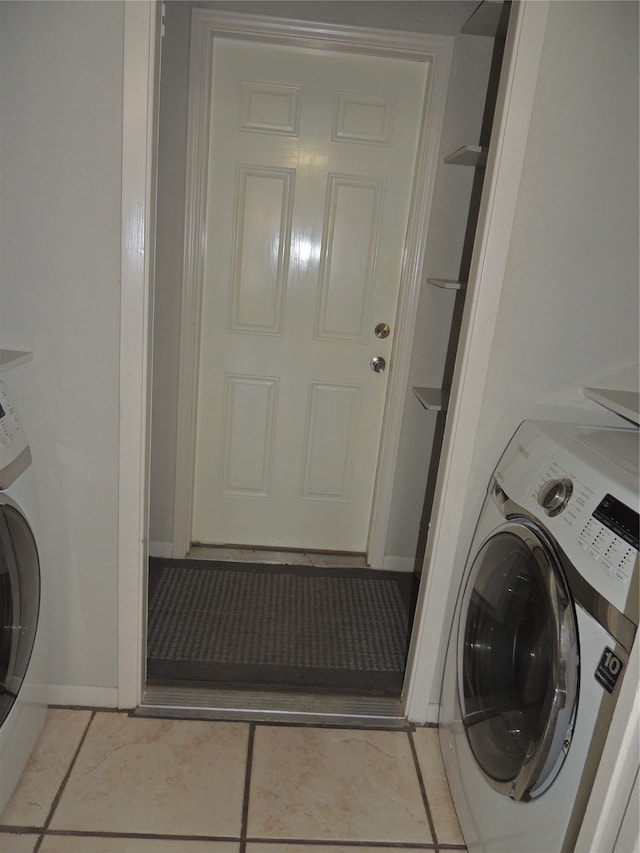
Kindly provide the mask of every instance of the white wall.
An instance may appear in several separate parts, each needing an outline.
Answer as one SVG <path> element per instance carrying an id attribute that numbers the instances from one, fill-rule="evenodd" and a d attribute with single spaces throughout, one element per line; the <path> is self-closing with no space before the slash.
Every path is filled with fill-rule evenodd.
<path id="1" fill-rule="evenodd" d="M 464 522 L 460 531 L 445 531 L 458 540 L 453 565 L 434 565 L 429 570 L 447 579 L 451 609 L 490 474 L 517 425 L 526 417 L 623 426 L 630 424 L 585 398 L 580 389 L 622 372 L 626 383 L 638 387 L 639 334 L 638 201 L 638 5 L 626 2 L 555 2 L 551 5 L 503 289 L 464 505 Z M 431 703 L 439 702 L 438 678 L 431 687 Z M 426 604 L 442 612 L 444 600 Z M 440 639 L 439 658 L 443 661 L 445 636 Z"/>
<path id="2" fill-rule="evenodd" d="M 607 381 L 610 375 L 625 372 L 625 381 L 638 388 L 639 331 L 638 200 L 638 5 L 627 1 L 552 2 L 503 290 L 476 445 L 473 478 L 469 488 L 471 517 L 477 516 L 478 503 L 498 456 L 522 418 L 540 418 L 624 426 L 629 424 L 585 398 L 580 389 Z"/>
<path id="3" fill-rule="evenodd" d="M 618 837 L 615 844 L 614 853 L 639 853 L 640 849 L 640 839 L 639 835 L 640 819 L 640 798 L 639 775 L 637 774 L 627 806 Z"/>
<path id="4" fill-rule="evenodd" d="M 150 537 L 152 554 L 170 553 L 173 527 L 173 493 L 175 473 L 176 411 L 177 381 L 184 216 L 182 206 L 185 182 L 186 114 L 188 79 L 188 48 L 191 2 L 167 4 L 167 34 L 164 42 L 160 116 L 158 227 L 154 337 L 154 400 L 162 403 L 154 407 L 151 467 Z M 415 552 L 435 419 L 424 410 L 409 391 L 407 399 L 386 553 L 397 566 L 404 560 L 411 566 Z M 442 155 L 478 138 L 492 48 L 491 39 L 461 36 L 456 38 L 443 132 Z M 435 277 L 457 277 L 472 179 L 471 171 L 441 165 L 437 173 L 425 268 Z M 364 14 L 364 4 L 331 4 L 332 20 L 359 24 L 409 26 L 426 31 L 430 25 L 435 33 L 457 32 L 475 4 L 462 3 L 454 10 L 449 3 L 399 4 L 373 3 Z M 453 301 L 452 295 L 427 287 L 420 301 L 418 325 L 411 370 L 411 385 L 437 385 L 441 380 Z M 295 16 L 298 3 L 269 4 L 273 13 Z M 325 3 L 304 5 L 304 16 L 319 17 L 325 7 Z M 208 3 L 203 5 L 238 9 L 238 4 Z M 255 4 L 241 4 L 246 11 L 256 11 Z M 391 20 L 388 11 L 395 10 Z"/>
<path id="5" fill-rule="evenodd" d="M 32 448 L 43 532 L 40 550 L 50 583 L 52 700 L 114 704 L 117 681 L 117 490 L 118 460 L 120 217 L 122 104 L 123 8 L 122 2 L 50 2 L 0 3 L 0 342 L 2 346 L 33 349 L 34 361 L 15 371 L 19 402 Z"/>

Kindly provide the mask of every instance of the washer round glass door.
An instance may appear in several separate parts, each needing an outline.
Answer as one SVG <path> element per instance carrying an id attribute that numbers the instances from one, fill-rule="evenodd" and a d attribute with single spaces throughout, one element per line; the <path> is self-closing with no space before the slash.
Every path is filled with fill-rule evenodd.
<path id="1" fill-rule="evenodd" d="M 516 800 L 530 800 L 547 789 L 559 771 L 569 747 L 577 700 L 579 664 L 575 615 L 561 568 L 545 535 L 524 518 L 505 523 L 486 540 L 475 557 L 464 594 L 458 634 L 458 686 L 464 729 L 476 762 L 492 787 Z"/>
<path id="2" fill-rule="evenodd" d="M 40 603 L 40 573 L 37 549 L 31 529 L 25 518 L 12 501 L 4 495 L 0 496 L 0 725 L 4 722 L 16 699 L 25 677 L 35 641 Z"/>

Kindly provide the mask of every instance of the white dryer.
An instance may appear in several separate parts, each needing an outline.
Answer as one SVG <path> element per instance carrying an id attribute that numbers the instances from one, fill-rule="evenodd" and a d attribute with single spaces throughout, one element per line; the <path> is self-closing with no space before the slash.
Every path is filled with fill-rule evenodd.
<path id="1" fill-rule="evenodd" d="M 638 431 L 527 421 L 519 427 L 494 472 L 474 536 L 454 615 L 446 658 L 441 701 L 440 744 L 454 803 L 468 850 L 489 853 L 564 853 L 574 846 L 623 678 L 638 678 L 626 667 L 638 624 Z"/>
<path id="2" fill-rule="evenodd" d="M 38 550 L 34 530 L 37 509 L 34 483 L 32 478 L 30 450 L 22 423 L 6 383 L 0 382 L 0 814 L 1 814 L 21 774 L 41 731 L 46 714 L 48 689 L 47 648 L 41 603 L 43 592 Z"/>

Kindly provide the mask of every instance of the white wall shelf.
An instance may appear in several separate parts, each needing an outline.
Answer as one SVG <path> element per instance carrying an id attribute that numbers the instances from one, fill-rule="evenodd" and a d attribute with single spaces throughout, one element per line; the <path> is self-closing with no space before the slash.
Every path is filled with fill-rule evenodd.
<path id="1" fill-rule="evenodd" d="M 446 405 L 447 401 L 441 389 L 429 387 L 413 387 L 412 391 L 424 408 L 430 411 L 441 411 L 446 410 Z"/>
<path id="2" fill-rule="evenodd" d="M 27 362 L 33 360 L 33 353 L 28 351 L 0 349 L 0 372 L 7 371 L 19 365 Z"/>
<path id="3" fill-rule="evenodd" d="M 456 150 L 444 158 L 445 164 L 479 167 L 483 167 L 486 165 L 488 149 L 487 147 L 467 145 Z"/>
<path id="4" fill-rule="evenodd" d="M 582 390 L 585 396 L 603 406 L 609 410 L 631 421 L 637 425 L 640 425 L 640 393 L 636 391 L 607 389 L 603 389 L 590 387 L 586 387 Z"/>
<path id="5" fill-rule="evenodd" d="M 427 280 L 429 284 L 443 289 L 458 290 L 466 288 L 466 282 L 461 282 L 456 280 L 433 278 L 428 277 Z"/>

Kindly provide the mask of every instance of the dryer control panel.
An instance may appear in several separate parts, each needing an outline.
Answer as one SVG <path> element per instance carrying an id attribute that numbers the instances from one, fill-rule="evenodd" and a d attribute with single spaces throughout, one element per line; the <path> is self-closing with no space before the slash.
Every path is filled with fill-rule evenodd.
<path id="1" fill-rule="evenodd" d="M 30 463 L 31 459 L 27 437 L 20 418 L 6 384 L 0 381 L 0 489 L 7 489 Z"/>

